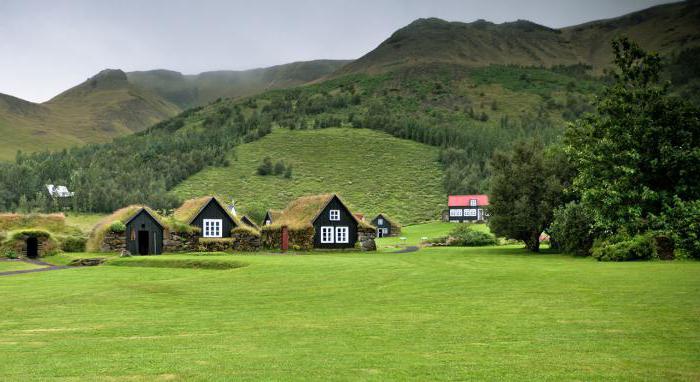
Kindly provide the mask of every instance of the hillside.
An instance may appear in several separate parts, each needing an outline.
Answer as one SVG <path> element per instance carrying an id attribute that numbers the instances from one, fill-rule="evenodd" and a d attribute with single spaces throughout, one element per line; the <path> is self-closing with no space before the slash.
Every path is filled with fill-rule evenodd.
<path id="1" fill-rule="evenodd" d="M 330 74 L 350 61 L 344 60 L 315 60 L 240 71 L 213 71 L 192 75 L 184 75 L 179 72 L 163 70 L 140 71 L 126 73 L 130 82 L 155 93 L 184 109 L 190 107 L 203 105 L 222 97 L 236 98 L 255 94 L 268 90 L 296 86 L 316 80 Z"/>
<path id="2" fill-rule="evenodd" d="M 557 65 L 588 64 L 598 71 L 610 65 L 611 57 L 610 40 L 615 37 L 625 35 L 639 42 L 643 48 L 668 54 L 700 45 L 700 2 L 692 1 L 658 6 L 616 18 L 597 21 L 561 29 L 553 29 L 524 20 L 496 24 L 482 20 L 469 23 L 444 21 L 436 18 L 420 19 L 397 31 L 369 53 L 337 71 L 334 75 L 339 76 L 351 73 L 380 73 L 402 67 L 430 63 L 452 64 L 473 67 L 496 65 L 552 66 Z"/>
<path id="3" fill-rule="evenodd" d="M 180 112 L 178 107 L 147 91 L 132 85 L 128 82 L 125 73 L 119 70 L 105 70 L 81 84 L 66 91 L 43 104 L 37 104 L 0 94 L 0 134 L 4 138 L 0 147 L 0 160 L 13 159 L 18 149 L 26 151 L 57 149 L 89 143 L 104 142 L 116 137 L 133 133 L 164 119 L 171 117 Z"/>
<path id="4" fill-rule="evenodd" d="M 341 60 L 318 60 L 243 71 L 229 71 L 207 72 L 196 75 L 183 75 L 177 72 L 162 70 L 124 73 L 120 70 L 104 70 L 81 84 L 67 90 L 45 103 L 38 104 L 0 93 L 0 134 L 4 138 L 0 143 L 0 160 L 12 160 L 18 150 L 29 152 L 41 150 L 54 150 L 91 143 L 105 142 L 117 137 L 131 134 L 177 114 L 186 108 L 206 104 L 220 97 L 234 98 L 256 94 L 267 90 L 295 86 L 316 80 L 331 73 L 348 61 Z"/>
<path id="5" fill-rule="evenodd" d="M 274 129 L 272 133 L 257 141 L 238 146 L 230 157 L 230 166 L 207 168 L 178 185 L 173 191 L 178 197 L 187 198 L 214 193 L 237 200 L 238 209 L 245 211 L 272 208 L 279 209 L 298 196 L 337 191 L 356 211 L 365 213 L 367 217 L 383 212 L 395 217 L 404 224 L 435 219 L 446 204 L 446 195 L 441 185 L 443 173 L 437 161 L 438 150 L 432 147 L 392 137 L 386 134 L 364 129 L 330 128 L 318 130 L 298 130 Z M 271 175 L 265 176 L 257 175 L 256 169 L 267 155 L 275 161 L 281 160 L 293 166 L 293 175 L 291 179 Z"/>

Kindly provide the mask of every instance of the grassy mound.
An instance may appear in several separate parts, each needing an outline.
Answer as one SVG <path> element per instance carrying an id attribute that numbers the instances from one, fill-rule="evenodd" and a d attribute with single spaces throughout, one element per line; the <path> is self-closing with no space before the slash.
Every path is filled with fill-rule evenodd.
<path id="1" fill-rule="evenodd" d="M 271 208 L 282 209 L 292 200 L 303 195 L 337 192 L 354 212 L 361 212 L 368 216 L 374 216 L 381 212 L 389 213 L 405 224 L 436 219 L 444 207 L 446 196 L 442 186 L 442 170 L 437 162 L 438 148 L 392 137 L 386 134 L 365 129 L 331 128 L 318 130 L 297 130 L 276 129 L 269 135 L 258 141 L 239 146 L 231 156 L 231 166 L 222 168 L 209 168 L 191 177 L 176 187 L 173 192 L 182 199 L 211 194 L 215 194 L 236 199 L 238 208 L 246 211 Z M 293 166 L 293 176 L 289 179 L 279 176 L 259 176 L 255 171 L 265 156 L 270 156 L 274 161 L 281 160 Z"/>
<path id="2" fill-rule="evenodd" d="M 108 262 L 109 265 L 120 266 L 145 267 L 170 268 L 208 269 L 220 270 L 240 268 L 249 264 L 237 261 L 233 261 L 189 259 L 177 259 L 170 257 L 137 257 L 135 258 L 119 258 Z"/>

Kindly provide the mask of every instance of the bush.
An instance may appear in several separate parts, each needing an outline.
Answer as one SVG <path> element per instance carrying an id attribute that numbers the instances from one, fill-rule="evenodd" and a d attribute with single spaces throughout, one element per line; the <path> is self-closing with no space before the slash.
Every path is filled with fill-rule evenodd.
<path id="1" fill-rule="evenodd" d="M 668 207 L 661 217 L 654 222 L 654 226 L 669 233 L 681 257 L 692 257 L 700 260 L 700 200 L 688 201 L 683 201 L 676 197 L 672 206 Z"/>
<path id="2" fill-rule="evenodd" d="M 125 224 L 120 221 L 115 221 L 111 223 L 109 227 L 109 231 L 116 233 L 122 233 L 126 231 L 126 227 Z"/>
<path id="3" fill-rule="evenodd" d="M 460 225 L 451 232 L 447 241 L 448 245 L 455 246 L 481 246 L 496 245 L 498 242 L 495 236 L 492 234 L 475 230 L 470 225 Z"/>
<path id="4" fill-rule="evenodd" d="M 63 238 L 61 242 L 61 250 L 65 252 L 85 252 L 86 238 L 78 236 L 68 236 Z"/>
<path id="5" fill-rule="evenodd" d="M 259 175 L 264 176 L 272 174 L 274 169 L 273 168 L 272 159 L 269 157 L 265 157 L 262 162 L 257 169 L 258 176 Z"/>
<path id="6" fill-rule="evenodd" d="M 591 250 L 591 255 L 599 261 L 621 261 L 648 260 L 656 257 L 654 238 L 651 233 L 648 233 L 631 237 L 624 234 L 619 234 L 606 239 L 597 239 L 594 243 Z"/>
<path id="7" fill-rule="evenodd" d="M 591 248 L 595 239 L 593 225 L 593 217 L 590 209 L 586 208 L 580 204 L 572 202 L 564 206 L 557 208 L 554 212 L 554 220 L 548 231 L 556 242 L 564 252 L 574 254 L 580 256 L 589 256 Z"/>

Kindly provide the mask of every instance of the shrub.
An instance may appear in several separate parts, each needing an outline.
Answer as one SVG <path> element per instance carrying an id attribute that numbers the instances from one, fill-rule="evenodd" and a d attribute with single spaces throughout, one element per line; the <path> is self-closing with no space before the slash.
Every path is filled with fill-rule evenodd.
<path id="1" fill-rule="evenodd" d="M 661 217 L 656 219 L 654 226 L 658 229 L 668 232 L 680 254 L 683 257 L 692 257 L 700 260 L 700 200 L 688 201 L 683 201 L 676 197 L 672 206 L 668 207 Z"/>
<path id="2" fill-rule="evenodd" d="M 580 204 L 572 202 L 564 206 L 557 208 L 554 212 L 554 220 L 548 231 L 550 232 L 555 242 L 559 244 L 561 248 L 564 252 L 574 254 L 580 256 L 588 256 L 594 241 L 593 217 L 591 211 Z"/>
<path id="3" fill-rule="evenodd" d="M 111 223 L 109 227 L 109 231 L 116 233 L 122 233 L 126 231 L 126 227 L 124 223 L 120 221 L 115 221 Z"/>
<path id="4" fill-rule="evenodd" d="M 65 252 L 84 252 L 86 244 L 86 238 L 78 236 L 66 236 L 61 241 L 61 250 Z"/>
<path id="5" fill-rule="evenodd" d="M 273 173 L 273 166 L 272 161 L 270 157 L 265 157 L 262 162 L 257 169 L 257 173 L 262 176 L 269 175 Z"/>
<path id="6" fill-rule="evenodd" d="M 651 233 L 647 233 L 630 237 L 624 234 L 619 234 L 606 239 L 597 239 L 594 243 L 591 250 L 591 255 L 599 261 L 621 261 L 648 260 L 656 257 L 654 238 Z"/>
<path id="7" fill-rule="evenodd" d="M 482 246 L 495 245 L 498 243 L 496 237 L 492 234 L 475 230 L 469 225 L 460 225 L 450 233 L 447 241 L 448 245 L 455 246 Z"/>

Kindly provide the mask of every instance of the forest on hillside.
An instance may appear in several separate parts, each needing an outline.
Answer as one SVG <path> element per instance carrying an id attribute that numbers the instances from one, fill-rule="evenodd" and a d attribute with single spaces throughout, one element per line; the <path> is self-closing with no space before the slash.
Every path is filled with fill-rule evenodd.
<path id="1" fill-rule="evenodd" d="M 109 212 L 128 204 L 145 203 L 160 209 L 172 208 L 178 201 L 167 192 L 180 182 L 207 166 L 226 166 L 226 155 L 238 144 L 255 140 L 267 134 L 275 126 L 291 129 L 321 129 L 329 127 L 368 128 L 441 148 L 440 160 L 445 169 L 444 188 L 449 193 L 485 193 L 489 191 L 490 168 L 489 161 L 496 149 L 504 148 L 521 139 L 535 137 L 547 144 L 560 140 L 567 124 L 592 111 L 592 104 L 596 96 L 610 79 L 609 75 L 594 78 L 586 65 L 555 66 L 551 68 L 508 66 L 474 68 L 432 63 L 378 75 L 354 74 L 308 86 L 272 91 L 241 100 L 220 99 L 207 106 L 194 108 L 137 134 L 117 139 L 110 143 L 91 145 L 63 151 L 18 154 L 14 163 L 0 163 L 0 210 L 51 211 L 61 207 L 47 196 L 43 184 L 66 184 L 75 194 L 68 207 L 75 211 L 90 212 Z M 664 77 L 684 86 L 676 88 L 678 92 L 692 93 L 698 77 L 697 49 L 693 49 L 670 59 Z"/>

